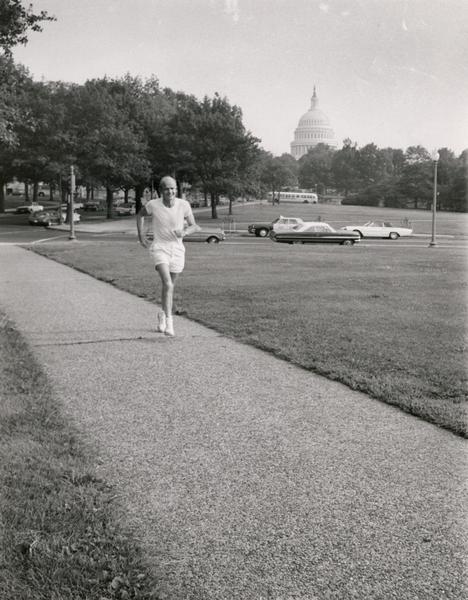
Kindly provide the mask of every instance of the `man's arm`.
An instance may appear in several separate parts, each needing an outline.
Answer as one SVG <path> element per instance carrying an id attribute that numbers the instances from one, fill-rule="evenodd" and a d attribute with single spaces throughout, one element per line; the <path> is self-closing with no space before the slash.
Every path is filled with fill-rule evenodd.
<path id="1" fill-rule="evenodd" d="M 201 227 L 196 224 L 192 213 L 184 217 L 187 224 L 183 229 L 175 230 L 174 233 L 178 238 L 182 238 L 201 229 Z"/>
<path id="2" fill-rule="evenodd" d="M 140 244 L 146 248 L 149 247 L 150 243 L 146 237 L 144 233 L 144 218 L 149 215 L 147 211 L 145 206 L 142 206 L 136 217 L 138 236 Z"/>
<path id="3" fill-rule="evenodd" d="M 194 213 L 190 213 L 186 218 L 187 225 L 184 229 L 183 236 L 190 235 L 188 234 L 193 233 L 198 231 L 202 228 L 200 226 L 196 224 L 193 214 Z"/>

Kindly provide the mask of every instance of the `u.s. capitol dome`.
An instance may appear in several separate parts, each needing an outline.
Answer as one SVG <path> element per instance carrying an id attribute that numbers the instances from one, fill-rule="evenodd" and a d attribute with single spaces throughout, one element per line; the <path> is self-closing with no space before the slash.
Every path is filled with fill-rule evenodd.
<path id="1" fill-rule="evenodd" d="M 294 158 L 298 159 L 307 153 L 309 149 L 321 143 L 325 144 L 333 148 L 337 147 L 334 131 L 331 125 L 330 120 L 326 114 L 318 108 L 318 98 L 316 92 L 315 85 L 314 88 L 310 108 L 300 119 L 294 134 L 294 141 L 291 142 L 291 154 Z"/>

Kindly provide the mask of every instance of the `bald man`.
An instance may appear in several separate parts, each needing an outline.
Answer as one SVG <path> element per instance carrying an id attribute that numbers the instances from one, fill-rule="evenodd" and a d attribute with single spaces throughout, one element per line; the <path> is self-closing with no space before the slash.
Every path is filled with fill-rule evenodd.
<path id="1" fill-rule="evenodd" d="M 179 274 L 183 271 L 185 263 L 185 248 L 183 242 L 183 237 L 188 234 L 199 230 L 200 228 L 195 222 L 191 207 L 188 201 L 176 197 L 177 187 L 176 182 L 170 175 L 161 179 L 159 190 L 161 197 L 149 201 L 146 205 L 142 207 L 137 216 L 137 226 L 139 241 L 145 248 L 149 248 L 152 259 L 162 283 L 161 305 L 162 309 L 158 316 L 158 323 L 157 330 L 169 336 L 175 336 L 172 316 L 174 287 Z M 150 216 L 152 220 L 153 239 L 152 244 L 144 235 L 144 220 L 145 216 Z"/>

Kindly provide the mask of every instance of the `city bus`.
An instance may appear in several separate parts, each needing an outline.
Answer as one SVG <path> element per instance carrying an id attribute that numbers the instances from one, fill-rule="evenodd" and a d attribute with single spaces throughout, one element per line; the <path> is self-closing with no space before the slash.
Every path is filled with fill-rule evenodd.
<path id="1" fill-rule="evenodd" d="M 309 203 L 314 204 L 318 203 L 318 195 L 312 192 L 294 191 L 283 191 L 279 192 L 268 192 L 268 199 L 272 204 L 282 202 Z"/>

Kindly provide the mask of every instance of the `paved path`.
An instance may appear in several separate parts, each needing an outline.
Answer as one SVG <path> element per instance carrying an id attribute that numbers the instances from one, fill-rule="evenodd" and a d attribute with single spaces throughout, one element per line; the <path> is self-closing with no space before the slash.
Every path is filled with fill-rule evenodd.
<path id="1" fill-rule="evenodd" d="M 258 350 L 240 344 L 179 316 L 175 318 L 177 336 L 174 340 L 153 332 L 158 307 L 88 276 L 15 246 L 0 246 L 0 307 L 17 323 L 47 371 L 66 413 L 96 448 L 99 473 L 117 487 L 131 522 L 159 579 L 161 596 L 169 599 L 228 600 L 367 600 L 432 600 L 464 598 L 462 565 L 466 527 L 463 510 L 466 442 L 459 437 L 321 377 L 309 373 Z"/>

